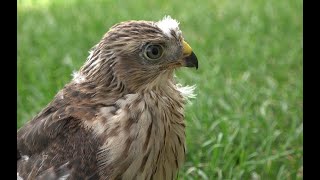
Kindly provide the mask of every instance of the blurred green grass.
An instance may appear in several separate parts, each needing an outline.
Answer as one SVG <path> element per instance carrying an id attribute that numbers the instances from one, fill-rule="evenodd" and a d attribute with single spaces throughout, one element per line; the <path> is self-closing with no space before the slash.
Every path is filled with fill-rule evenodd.
<path id="1" fill-rule="evenodd" d="M 186 163 L 179 175 L 179 179 L 303 179 L 303 138 L 302 51 L 302 0 L 280 1 L 275 0 L 263 1 L 248 0 L 174 1 L 122 1 L 100 0 L 96 1 L 56 0 L 18 0 L 18 27 L 17 31 L 18 43 L 18 66 L 17 83 L 18 89 L 17 128 L 29 120 L 46 105 L 60 88 L 71 79 L 71 72 L 79 69 L 88 55 L 88 50 L 99 41 L 103 34 L 115 23 L 131 19 L 158 20 L 165 15 L 170 15 L 180 21 L 180 25 L 185 37 L 199 58 L 199 70 L 182 69 L 177 72 L 178 79 L 184 84 L 197 84 L 197 97 L 186 109 L 187 137 L 187 152 Z"/>

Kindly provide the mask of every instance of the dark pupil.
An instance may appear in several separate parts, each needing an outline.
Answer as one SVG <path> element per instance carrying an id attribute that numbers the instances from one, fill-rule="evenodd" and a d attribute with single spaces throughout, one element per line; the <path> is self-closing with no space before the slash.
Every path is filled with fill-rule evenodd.
<path id="1" fill-rule="evenodd" d="M 162 53 L 162 49 L 161 46 L 157 45 L 151 45 L 147 47 L 146 54 L 144 54 L 148 57 L 147 58 L 155 60 L 161 57 Z"/>
<path id="2" fill-rule="evenodd" d="M 158 55 L 159 51 L 157 47 L 152 47 L 152 50 L 151 51 L 153 55 Z"/>

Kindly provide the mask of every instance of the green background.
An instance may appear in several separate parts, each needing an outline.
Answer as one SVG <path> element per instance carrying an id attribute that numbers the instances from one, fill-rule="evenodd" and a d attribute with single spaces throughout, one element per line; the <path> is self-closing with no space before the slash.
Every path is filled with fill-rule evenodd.
<path id="1" fill-rule="evenodd" d="M 113 24 L 130 19 L 158 21 L 166 15 L 170 15 L 179 21 L 186 41 L 191 45 L 199 60 L 199 70 L 183 68 L 177 71 L 178 80 L 185 85 L 196 85 L 197 97 L 186 108 L 186 117 L 187 153 L 185 165 L 178 175 L 180 179 L 303 179 L 303 119 L 302 42 L 302 1 L 296 0 L 287 1 L 269 0 L 264 1 L 256 0 L 212 0 L 192 1 L 180 0 L 136 1 L 108 0 L 104 1 L 46 0 L 18 0 L 18 27 L 17 31 L 18 43 L 18 72 L 17 81 L 18 91 L 17 128 L 35 116 L 71 78 L 72 72 L 79 69 L 88 55 L 89 49 L 98 42 L 103 35 Z"/>

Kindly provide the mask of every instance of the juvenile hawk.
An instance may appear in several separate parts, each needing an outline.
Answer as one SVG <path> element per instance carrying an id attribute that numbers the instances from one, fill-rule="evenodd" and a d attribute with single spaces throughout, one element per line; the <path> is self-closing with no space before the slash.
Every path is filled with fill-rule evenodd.
<path id="1" fill-rule="evenodd" d="M 17 135 L 17 177 L 24 179 L 120 179 L 128 180 L 137 179 L 152 179 L 163 180 L 176 178 L 178 170 L 183 164 L 185 153 L 185 138 L 184 105 L 188 95 L 192 94 L 193 88 L 181 86 L 174 81 L 174 69 L 181 67 L 193 67 L 198 68 L 198 61 L 190 46 L 184 40 L 177 21 L 168 16 L 157 22 L 145 21 L 128 21 L 114 25 L 93 48 L 85 63 L 78 72 L 74 74 L 73 80 L 60 90 L 54 98 L 40 113 L 18 130 Z"/>

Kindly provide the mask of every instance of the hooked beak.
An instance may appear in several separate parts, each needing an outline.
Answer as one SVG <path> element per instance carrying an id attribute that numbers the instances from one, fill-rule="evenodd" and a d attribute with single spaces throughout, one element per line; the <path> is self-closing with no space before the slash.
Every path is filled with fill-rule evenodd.
<path id="1" fill-rule="evenodd" d="M 198 61 L 196 56 L 192 50 L 192 49 L 188 43 L 184 41 L 183 42 L 183 65 L 186 67 L 196 67 L 194 68 L 198 69 Z"/>

